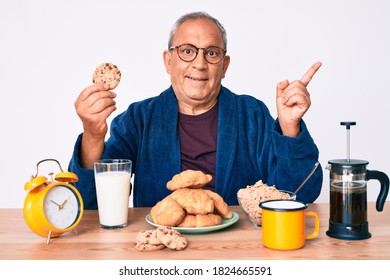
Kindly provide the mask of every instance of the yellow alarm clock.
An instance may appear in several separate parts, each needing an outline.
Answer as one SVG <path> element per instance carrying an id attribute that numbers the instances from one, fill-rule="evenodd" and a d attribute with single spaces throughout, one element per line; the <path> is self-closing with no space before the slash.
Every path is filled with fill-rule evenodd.
<path id="1" fill-rule="evenodd" d="M 24 202 L 24 218 L 27 224 L 32 231 L 40 236 L 47 237 L 47 243 L 49 243 L 51 237 L 57 237 L 66 232 L 72 230 L 78 225 L 82 218 L 84 205 L 81 195 L 75 187 L 70 184 L 72 182 L 77 182 L 78 178 L 76 174 L 69 172 L 64 172 L 61 167 L 60 163 L 54 159 L 44 159 L 37 163 L 37 173 L 32 179 L 25 184 L 24 189 L 29 191 Z M 39 164 L 46 161 L 55 161 L 58 165 L 61 171 L 53 178 L 49 180 L 44 176 L 38 176 L 38 170 Z"/>

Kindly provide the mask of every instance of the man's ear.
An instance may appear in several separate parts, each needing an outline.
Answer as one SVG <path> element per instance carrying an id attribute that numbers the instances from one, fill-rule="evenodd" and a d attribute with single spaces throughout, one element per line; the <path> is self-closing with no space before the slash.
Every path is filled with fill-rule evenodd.
<path id="1" fill-rule="evenodd" d="M 166 50 L 163 53 L 163 60 L 165 65 L 166 71 L 169 74 L 171 74 L 171 65 L 172 53 L 170 51 Z"/>
<path id="2" fill-rule="evenodd" d="M 226 56 L 223 61 L 223 78 L 224 78 L 230 63 L 230 56 Z"/>

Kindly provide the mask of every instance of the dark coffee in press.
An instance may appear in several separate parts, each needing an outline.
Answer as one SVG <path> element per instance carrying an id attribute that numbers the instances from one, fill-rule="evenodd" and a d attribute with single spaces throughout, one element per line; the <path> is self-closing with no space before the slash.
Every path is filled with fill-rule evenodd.
<path id="1" fill-rule="evenodd" d="M 330 204 L 339 206 L 337 207 L 330 207 L 330 219 L 335 222 L 344 224 L 349 225 L 358 225 L 367 221 L 367 197 L 366 184 L 362 183 L 350 182 L 350 186 L 346 186 L 341 182 L 333 182 L 330 188 Z"/>

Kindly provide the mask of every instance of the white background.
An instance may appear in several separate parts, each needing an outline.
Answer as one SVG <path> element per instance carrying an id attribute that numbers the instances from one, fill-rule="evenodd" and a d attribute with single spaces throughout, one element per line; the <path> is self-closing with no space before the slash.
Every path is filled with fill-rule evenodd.
<path id="1" fill-rule="evenodd" d="M 334 277 L 337 270 L 337 279 L 370 279 L 380 271 L 384 271 L 389 264 L 389 260 L 366 260 L 362 261 L 350 260 L 290 260 L 157 260 L 105 260 L 101 261 L 81 260 L 48 260 L 32 261 L 28 260 L 8 261 L 2 261 L 2 275 L 9 276 L 5 279 L 19 279 L 23 278 L 45 280 L 70 280 L 71 274 L 77 272 L 77 279 L 89 279 L 94 278 L 116 280 L 128 279 L 147 280 L 153 279 L 168 280 L 184 279 L 189 280 L 224 280 L 229 279 L 242 280 L 265 279 L 269 280 L 302 279 L 309 279 L 313 276 L 313 272 L 325 276 Z M 265 273 L 256 275 L 240 275 L 234 274 L 226 275 L 215 273 L 214 267 L 218 273 L 220 267 L 224 272 L 228 267 L 230 271 L 234 269 L 244 271 L 256 271 L 261 267 L 266 267 Z M 160 271 L 160 267 L 162 272 L 174 271 L 176 267 L 181 274 L 185 271 L 197 271 L 202 270 L 204 274 L 190 275 L 173 275 L 150 273 L 154 270 Z M 132 271 L 149 271 L 149 275 L 134 274 L 120 275 L 119 271 L 125 268 Z M 356 269 L 358 264 L 363 269 Z M 267 275 L 270 270 L 272 275 Z"/>
<path id="2" fill-rule="evenodd" d="M 122 81 L 116 90 L 118 109 L 110 119 L 127 108 L 130 103 L 158 94 L 170 85 L 169 77 L 165 70 L 162 59 L 163 50 L 167 48 L 168 34 L 173 22 L 184 13 L 203 10 L 218 18 L 228 31 L 228 53 L 231 57 L 231 63 L 223 84 L 235 92 L 250 94 L 264 101 L 275 117 L 275 86 L 282 79 L 299 79 L 315 61 L 322 61 L 323 65 L 308 87 L 312 97 L 312 106 L 304 118 L 320 150 L 320 160 L 323 169 L 329 160 L 346 157 L 345 130 L 338 122 L 352 120 L 358 123 L 351 131 L 351 157 L 370 161 L 368 169 L 382 171 L 390 175 L 389 118 L 390 18 L 390 2 L 385 0 L 342 0 L 254 1 L 204 0 L 190 1 L 168 0 L 161 1 L 77 0 L 66 1 L 34 0 L 0 0 L 0 61 L 1 107 L 0 112 L 1 130 L 0 161 L 1 183 L 0 208 L 22 207 L 25 196 L 24 185 L 36 171 L 36 163 L 45 158 L 55 158 L 61 162 L 63 169 L 67 169 L 75 140 L 83 128 L 74 109 L 74 102 L 82 89 L 91 84 L 91 75 L 97 64 L 108 61 L 116 63 L 122 72 Z M 324 169 L 323 190 L 317 202 L 327 202 L 329 197 L 329 171 Z M 371 180 L 368 185 L 369 200 L 375 200 L 379 192 L 379 183 Z M 59 171 L 55 165 L 40 168 L 41 175 Z"/>

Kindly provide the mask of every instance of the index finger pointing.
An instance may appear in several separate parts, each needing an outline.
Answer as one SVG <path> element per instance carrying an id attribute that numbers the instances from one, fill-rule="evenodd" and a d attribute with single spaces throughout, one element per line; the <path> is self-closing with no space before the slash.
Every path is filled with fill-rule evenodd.
<path id="1" fill-rule="evenodd" d="M 316 73 L 321 66 L 323 64 L 320 62 L 316 62 L 318 63 L 313 64 L 309 70 L 304 74 L 300 80 L 306 87 L 310 82 L 315 73 Z"/>

